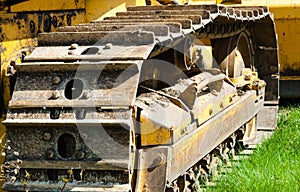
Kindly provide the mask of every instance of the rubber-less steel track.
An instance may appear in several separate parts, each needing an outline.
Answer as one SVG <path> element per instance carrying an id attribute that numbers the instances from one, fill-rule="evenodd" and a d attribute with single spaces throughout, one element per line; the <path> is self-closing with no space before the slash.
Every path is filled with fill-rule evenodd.
<path id="1" fill-rule="evenodd" d="M 82 45 L 90 45 L 94 43 L 111 43 L 117 45 L 140 45 L 155 44 L 163 47 L 161 48 L 142 50 L 141 54 L 127 54 L 121 57 L 113 56 L 115 60 L 120 59 L 122 60 L 148 58 L 157 54 L 165 50 L 164 47 L 173 47 L 186 36 L 192 35 L 198 38 L 221 39 L 221 42 L 225 42 L 225 38 L 231 37 L 246 30 L 250 35 L 253 46 L 252 54 L 255 55 L 255 63 L 259 63 L 256 67 L 260 74 L 261 78 L 265 80 L 269 86 L 267 88 L 267 101 L 275 104 L 278 100 L 277 80 L 278 70 L 277 41 L 272 16 L 267 7 L 261 6 L 255 6 L 251 7 L 247 6 L 225 6 L 209 4 L 210 5 L 188 5 L 180 6 L 176 5 L 170 6 L 151 6 L 129 7 L 127 12 L 120 12 L 114 17 L 109 17 L 102 20 L 80 25 L 60 28 L 59 32 L 55 32 L 50 34 L 41 34 L 39 38 L 39 46 L 69 46 L 73 42 Z M 28 60 L 42 59 L 57 59 L 57 57 L 48 58 L 46 55 L 40 58 L 38 57 L 32 57 Z M 74 59 L 85 59 L 85 56 L 73 56 Z M 223 53 L 218 51 L 214 57 L 221 57 Z M 221 49 L 229 49 L 225 43 Z M 59 59 L 66 59 L 69 57 L 59 57 Z M 151 51 L 151 55 L 146 54 Z M 103 60 L 108 59 L 103 56 Z"/>
<path id="2" fill-rule="evenodd" d="M 75 26 L 62 27 L 56 32 L 39 34 L 37 47 L 17 68 L 18 74 L 17 81 L 5 123 L 8 137 L 6 163 L 6 181 L 3 187 L 9 191 L 65 191 L 195 191 L 199 189 L 200 176 L 205 181 L 214 170 L 215 150 L 226 159 L 228 153 L 234 153 L 234 148 L 237 141 L 242 141 L 246 144 L 253 142 L 256 123 L 260 118 L 257 113 L 262 110 L 275 110 L 278 103 L 278 68 L 277 43 L 272 16 L 266 7 L 255 6 L 250 7 L 225 6 L 211 4 L 205 5 L 151 6 L 129 7 L 127 11 L 105 19 Z"/>

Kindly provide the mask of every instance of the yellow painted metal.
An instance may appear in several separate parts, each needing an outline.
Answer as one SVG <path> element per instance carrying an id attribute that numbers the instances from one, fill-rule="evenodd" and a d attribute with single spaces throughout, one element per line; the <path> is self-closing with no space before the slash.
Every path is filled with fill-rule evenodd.
<path id="1" fill-rule="evenodd" d="M 36 46 L 36 39 L 32 38 L 28 38 L 30 39 L 24 39 L 7 41 L 3 42 L 0 43 L 0 47 L 3 51 L 2 50 L 0 54 L 1 62 L 1 67 L 0 82 L 2 82 L 2 87 L 0 87 L 2 89 L 0 93 L 3 94 L 3 100 L 4 108 L 7 108 L 8 103 L 11 98 L 11 90 L 10 77 L 7 70 L 10 65 L 11 61 L 16 63 L 16 64 L 21 62 L 22 53 L 23 54 L 27 52 L 34 46 Z M 2 123 L 2 122 L 5 118 L 5 112 L 4 114 L 0 114 L 2 118 L 0 120 L 0 139 L 4 144 L 5 134 L 5 127 Z M 2 164 L 4 161 L 4 157 L 0 155 L 0 163 Z M 0 184 L 2 187 L 2 185 L 4 181 L 0 177 Z M 1 144 L 0 145 L 0 151 L 4 150 Z M 1 103 L 0 107 L 2 107 Z M 2 190 L 0 189 L 0 191 L 4 191 Z"/>
<path id="2" fill-rule="evenodd" d="M 56 27 L 62 26 L 73 25 L 81 23 L 89 22 L 102 16 L 109 16 L 116 12 L 125 11 L 126 7 L 138 5 L 145 5 L 145 0 L 114 0 L 108 1 L 86 0 L 80 0 L 50 1 L 28 0 L 5 8 L 0 11 L 1 17 L 0 29 L 1 33 L 0 53 L 1 71 L 0 80 L 3 81 L 5 107 L 10 99 L 10 82 L 7 77 L 6 70 L 12 60 L 16 60 L 20 55 L 22 51 L 30 49 L 37 45 L 36 40 L 37 33 L 45 32 L 46 18 L 46 17 L 50 17 L 50 22 L 51 20 L 49 31 L 56 31 Z M 56 24 L 53 23 L 55 19 Z"/>
<path id="3" fill-rule="evenodd" d="M 160 5 L 162 4 L 158 2 L 160 1 L 154 0 L 148 0 L 151 1 L 151 5 Z M 172 3 L 173 0 L 160 0 L 161 2 L 165 4 L 170 3 Z M 188 3 L 190 1 L 188 0 L 178 0 L 179 3 L 184 4 Z"/>
<path id="4" fill-rule="evenodd" d="M 29 52 L 37 43 L 36 38 L 39 33 L 44 32 L 56 31 L 57 27 L 89 22 L 102 16 L 111 16 L 116 12 L 125 11 L 126 7 L 138 5 L 145 5 L 145 0 L 112 0 L 108 1 L 88 0 L 66 0 L 62 1 L 56 0 L 49 1 L 31 0 L 27 0 L 1 9 L 0 12 L 1 17 L 0 30 L 0 61 L 1 65 L 0 82 L 1 88 L 0 95 L 2 93 L 4 106 L 0 106 L 6 108 L 11 97 L 11 80 L 7 70 L 11 63 L 18 64 L 21 60 L 22 54 Z M 5 117 L 5 112 L 4 114 L 0 114 L 2 118 L 0 121 L 0 139 L 5 138 L 5 127 L 2 123 Z M 4 158 L 0 156 L 0 163 L 4 162 Z M 2 108 L 0 111 L 6 112 Z M 4 150 L 3 149 L 0 145 L 0 150 Z"/>
<path id="5" fill-rule="evenodd" d="M 141 139 L 142 143 L 140 143 L 144 146 L 155 145 L 170 144 L 171 142 L 171 133 L 172 129 L 166 128 L 156 124 L 147 118 L 143 116 L 141 116 L 140 122 L 142 126 L 141 127 Z"/>
<path id="6" fill-rule="evenodd" d="M 84 9 L 85 7 L 85 0 L 65 0 L 61 1 L 53 0 L 49 1 L 33 0 L 28 0 L 30 1 L 25 1 L 18 4 L 14 5 L 10 7 L 11 12 L 21 12 L 26 11 L 24 12 L 35 11 L 40 11 L 59 10 L 65 10 L 80 9 Z"/>
<path id="7" fill-rule="evenodd" d="M 67 13 L 63 11 L 52 12 L 42 13 L 44 12 L 24 13 L 8 13 L 0 11 L 2 21 L 0 25 L 1 29 L 1 33 L 2 45 L 6 42 L 16 40 L 30 38 L 35 38 L 38 33 L 45 32 L 55 31 L 57 27 L 61 26 L 66 26 L 72 23 L 72 25 L 86 22 L 85 11 L 68 11 Z M 50 25 L 47 24 L 46 18 L 50 18 Z M 56 28 L 54 25 L 54 18 L 56 18 Z M 68 17 L 71 19 L 68 22 Z M 49 27 L 49 29 L 46 28 Z M 5 48 L 8 49 L 10 48 Z"/>
<path id="8" fill-rule="evenodd" d="M 299 37 L 300 31 L 299 27 L 300 23 L 300 0 L 298 5 L 290 6 L 292 5 L 275 6 L 271 6 L 270 9 L 274 14 L 276 27 L 278 38 L 279 51 L 280 67 L 280 71 L 283 75 L 288 74 L 289 71 L 299 72 L 298 73 L 299 76 L 300 66 L 300 35 Z M 292 73 L 288 75 L 293 75 Z"/>
<path id="9" fill-rule="evenodd" d="M 241 1 L 243 0 L 216 0 L 216 3 L 219 4 L 241 4 Z"/>
<path id="10" fill-rule="evenodd" d="M 132 6 L 138 6 L 145 5 L 145 1 L 143 0 L 116 0 L 104 1 L 90 0 L 86 0 L 86 14 L 87 20 L 88 22 L 93 20 L 102 19 L 106 17 L 113 16 L 115 16 L 115 13 L 118 12 L 125 11 L 127 7 Z"/>
<path id="11" fill-rule="evenodd" d="M 299 75 L 300 69 L 300 35 L 299 37 L 300 31 L 299 27 L 300 23 L 300 0 L 279 1 L 273 0 L 253 1 L 249 0 L 244 0 L 242 5 L 263 5 L 268 6 L 270 11 L 274 14 L 274 18 L 276 27 L 276 31 L 278 36 L 279 56 L 280 66 L 280 70 L 282 77 L 288 73 L 290 75 Z"/>
<path id="12" fill-rule="evenodd" d="M 142 146 L 161 145 L 170 144 L 177 141 L 185 132 L 186 127 L 188 127 L 191 121 L 190 114 L 173 104 L 169 104 L 171 105 L 166 106 L 165 111 L 172 111 L 172 113 L 161 114 L 161 110 L 154 111 L 156 110 L 146 109 L 142 110 L 140 116 L 140 122 L 141 144 Z M 157 108 L 159 105 L 157 103 Z"/>
<path id="13" fill-rule="evenodd" d="M 213 0 L 209 1 L 205 0 L 194 0 L 190 1 L 191 4 L 204 3 L 222 3 L 224 4 L 233 3 L 239 4 L 243 6 L 252 6 L 257 5 L 268 6 L 270 11 L 274 14 L 275 26 L 278 37 L 279 53 L 279 59 L 281 76 L 281 80 L 283 80 L 285 75 L 292 76 L 296 76 L 300 75 L 300 35 L 300 27 L 299 29 L 300 21 L 300 0 L 290 0 L 286 1 L 270 0 L 242 0 L 238 2 L 240 0 Z M 294 80 L 296 79 L 292 78 Z"/>
<path id="14" fill-rule="evenodd" d="M 0 54 L 1 60 L 1 78 L 0 78 L 3 83 L 4 106 L 6 108 L 9 101 L 11 97 L 10 88 L 11 87 L 10 82 L 9 75 L 7 70 L 11 63 L 12 61 L 16 64 L 20 63 L 21 61 L 22 54 L 25 54 L 29 52 L 33 47 L 37 45 L 36 40 L 31 38 L 30 39 L 26 39 L 10 41 L 5 42 L 1 43 L 1 46 L 5 51 Z"/>

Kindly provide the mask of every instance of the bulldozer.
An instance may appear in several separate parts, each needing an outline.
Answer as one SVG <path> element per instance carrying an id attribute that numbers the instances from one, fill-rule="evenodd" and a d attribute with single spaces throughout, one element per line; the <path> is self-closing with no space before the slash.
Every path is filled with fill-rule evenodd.
<path id="1" fill-rule="evenodd" d="M 271 131 L 275 129 L 279 98 L 279 70 L 287 70 L 287 66 L 279 65 L 279 58 L 284 52 L 279 48 L 282 42 L 280 28 L 286 21 L 276 17 L 278 5 L 268 8 L 269 2 L 238 1 L 171 1 L 117 0 L 110 1 L 74 0 L 44 2 L 36 0 L 2 1 L 0 13 L 1 47 L 1 126 L 3 163 L 2 167 L 3 190 L 10 191 L 165 191 L 199 191 L 203 182 L 207 182 L 216 171 L 217 162 L 226 162 L 240 146 L 255 145 L 260 131 Z"/>

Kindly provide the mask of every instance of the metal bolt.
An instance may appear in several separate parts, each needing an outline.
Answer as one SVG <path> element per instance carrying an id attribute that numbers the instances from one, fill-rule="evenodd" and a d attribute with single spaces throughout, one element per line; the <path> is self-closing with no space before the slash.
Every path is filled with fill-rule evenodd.
<path id="1" fill-rule="evenodd" d="M 11 75 L 15 74 L 16 71 L 13 66 L 7 66 L 7 75 Z"/>
<path id="2" fill-rule="evenodd" d="M 16 70 L 15 68 L 16 64 L 16 62 L 17 61 L 14 60 L 10 61 L 10 65 L 8 66 L 7 67 L 7 74 L 10 75 L 11 75 L 15 74 Z"/>
<path id="3" fill-rule="evenodd" d="M 73 44 L 72 43 L 69 49 L 69 50 L 73 50 L 78 48 L 78 44 L 74 43 Z"/>
<path id="4" fill-rule="evenodd" d="M 79 151 L 76 153 L 76 157 L 79 159 L 83 159 L 85 155 L 85 153 L 81 151 Z"/>
<path id="5" fill-rule="evenodd" d="M 53 91 L 51 97 L 51 99 L 58 99 L 60 95 L 59 91 L 55 90 L 57 91 Z"/>
<path id="6" fill-rule="evenodd" d="M 213 111 L 211 107 L 209 110 L 209 115 L 212 115 Z"/>
<path id="7" fill-rule="evenodd" d="M 113 45 L 112 43 L 107 43 L 103 49 L 110 49 L 114 46 Z"/>
<path id="8" fill-rule="evenodd" d="M 47 141 L 49 141 L 51 138 L 51 133 L 47 132 L 45 132 L 43 136 L 43 139 Z"/>
<path id="9" fill-rule="evenodd" d="M 161 165 L 165 162 L 165 156 L 162 154 L 161 154 L 157 156 L 153 161 L 152 165 L 155 167 L 157 167 Z"/>
<path id="10" fill-rule="evenodd" d="M 148 184 L 144 184 L 143 188 L 143 192 L 150 192 L 152 190 L 149 189 L 149 185 Z"/>
<path id="11" fill-rule="evenodd" d="M 82 96 L 82 99 L 86 99 L 90 98 L 90 93 L 88 92 L 84 92 Z"/>
<path id="12" fill-rule="evenodd" d="M 244 77 L 245 80 L 251 80 L 252 75 L 250 74 L 245 74 Z"/>
<path id="13" fill-rule="evenodd" d="M 60 77 L 54 77 L 53 80 L 53 84 L 59 84 L 61 81 Z"/>
<path id="14" fill-rule="evenodd" d="M 52 159 L 54 156 L 54 152 L 50 150 L 46 152 L 46 156 L 48 159 Z"/>
<path id="15" fill-rule="evenodd" d="M 223 102 L 220 102 L 220 106 L 219 104 L 220 108 L 224 109 L 222 108 L 224 108 Z"/>

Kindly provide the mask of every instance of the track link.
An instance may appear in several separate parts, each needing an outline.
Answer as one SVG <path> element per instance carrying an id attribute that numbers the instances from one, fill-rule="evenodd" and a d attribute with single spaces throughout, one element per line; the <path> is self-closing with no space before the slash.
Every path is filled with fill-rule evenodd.
<path id="1" fill-rule="evenodd" d="M 20 158 L 8 149 L 7 162 L 13 164 L 17 157 L 23 160 L 21 168 L 15 176 L 12 170 L 6 170 L 6 182 L 3 187 L 9 191 L 22 191 L 24 187 L 23 181 L 29 170 L 35 178 L 27 184 L 35 191 L 55 190 L 64 184 L 62 189 L 76 191 L 94 190 L 101 191 L 198 191 L 201 187 L 201 182 L 208 181 L 215 172 L 219 160 L 217 155 L 221 155 L 225 162 L 235 151 L 236 141 L 252 142 L 253 138 L 252 131 L 257 129 L 252 121 L 265 102 L 266 106 L 276 106 L 278 99 L 278 79 L 273 77 L 278 71 L 277 43 L 272 17 L 267 7 L 256 6 L 248 7 L 210 5 L 185 5 L 129 7 L 127 12 L 120 12 L 114 17 L 75 26 L 61 27 L 57 32 L 40 34 L 38 40 L 39 46 L 16 68 L 19 72 L 16 88 L 5 123 L 8 129 L 8 137 L 12 142 L 12 149 L 20 152 Z M 159 119 L 161 108 L 170 109 L 174 116 L 161 123 L 158 134 L 155 130 L 152 137 L 143 136 L 142 127 L 138 122 L 146 121 L 148 128 L 152 118 Z M 109 139 L 103 141 L 93 137 L 93 133 L 97 135 L 97 126 L 100 122 L 107 134 L 115 139 L 120 146 L 112 146 Z M 25 142 L 23 127 L 27 127 L 33 140 L 44 140 L 36 144 L 42 148 L 27 149 L 31 142 Z M 156 60 L 174 64 L 178 70 L 161 69 Z M 222 81 L 222 88 L 218 91 L 209 89 L 209 85 Z M 234 120 L 228 119 L 231 113 L 238 116 L 238 109 L 242 115 Z M 216 131 L 220 135 L 210 144 L 209 139 Z M 92 77 L 101 71 L 105 74 L 98 79 Z M 144 111 L 152 112 L 158 116 L 148 117 Z M 267 83 L 266 94 L 264 98 L 264 84 L 258 77 Z M 96 152 L 90 149 L 96 145 L 102 147 Z M 30 81 L 33 72 L 39 77 Z M 49 179 L 56 184 L 44 185 Z M 247 133 L 239 134 L 241 128 L 245 128 Z M 86 85 L 90 86 L 91 91 L 82 89 Z M 31 158 L 36 162 L 43 162 L 47 167 L 42 164 L 32 163 Z M 72 143 L 76 146 L 73 150 L 67 143 Z M 195 107 L 193 101 L 197 101 L 202 101 Z M 61 149 L 55 142 L 59 143 L 66 148 Z M 206 135 L 201 135 L 201 130 L 206 130 Z M 216 99 L 210 99 L 219 94 L 222 95 Z M 68 179 L 69 184 L 59 181 Z M 210 62 L 204 61 L 208 57 L 212 58 Z M 163 123 L 173 125 L 167 128 Z M 194 94 L 193 89 L 202 93 Z M 177 114 L 181 115 L 182 120 L 177 118 Z M 224 123 L 217 118 L 229 121 Z M 204 141 L 204 147 L 198 143 Z M 243 67 L 239 60 L 244 60 Z M 221 66 L 217 71 L 214 66 Z M 94 102 L 87 102 L 91 97 Z M 173 164 L 169 167 L 170 158 Z M 84 132 L 90 128 L 92 132 Z M 35 86 L 29 87 L 30 82 Z M 160 81 L 167 82 L 167 86 Z"/>

